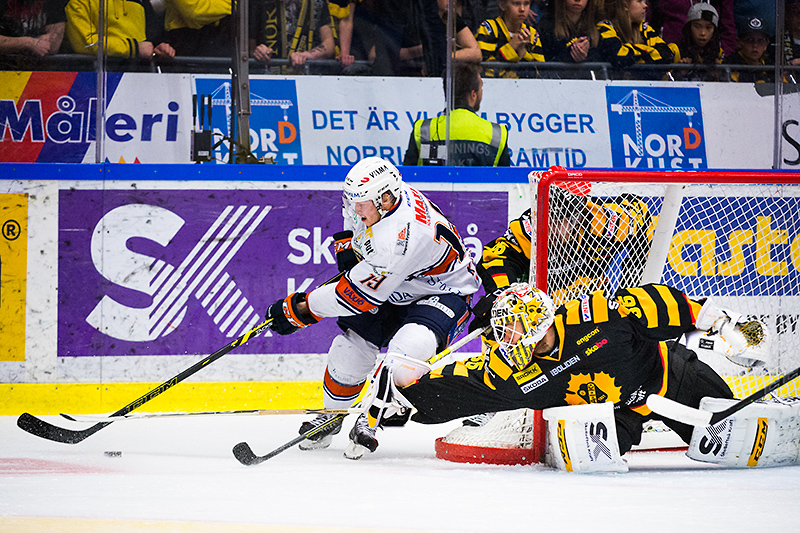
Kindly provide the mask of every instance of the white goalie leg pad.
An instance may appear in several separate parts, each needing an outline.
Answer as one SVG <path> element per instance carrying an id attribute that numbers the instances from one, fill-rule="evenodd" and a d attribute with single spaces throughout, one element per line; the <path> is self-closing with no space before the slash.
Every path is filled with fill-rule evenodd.
<path id="1" fill-rule="evenodd" d="M 628 472 L 627 464 L 620 455 L 617 437 L 613 402 L 550 408 L 541 411 L 547 426 L 546 430 L 545 463 L 549 466 L 562 470 L 581 473 L 604 472 Z"/>
<path id="2" fill-rule="evenodd" d="M 702 427 L 695 427 L 686 455 L 694 460 L 734 467 L 766 467 L 798 464 L 800 460 L 800 398 L 784 398 L 750 404 L 714 426 Z M 738 401 L 736 400 L 705 398 L 701 401 L 700 409 L 719 413 Z"/>
<path id="3" fill-rule="evenodd" d="M 410 323 L 401 327 L 388 344 L 386 357 L 384 363 L 392 369 L 394 381 L 398 386 L 403 387 L 413 383 L 432 368 L 423 362 L 436 354 L 437 342 L 435 334 L 428 328 L 420 324 Z"/>

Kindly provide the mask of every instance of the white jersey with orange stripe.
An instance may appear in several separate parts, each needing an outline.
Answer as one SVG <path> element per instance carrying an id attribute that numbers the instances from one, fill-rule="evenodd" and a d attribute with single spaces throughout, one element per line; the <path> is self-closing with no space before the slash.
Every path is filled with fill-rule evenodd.
<path id="1" fill-rule="evenodd" d="M 353 247 L 364 258 L 335 284 L 321 287 L 311 292 L 307 299 L 310 311 L 318 317 L 348 316 L 369 311 L 386 302 L 398 305 L 407 305 L 425 297 L 441 294 L 471 295 L 479 289 L 480 283 L 469 249 L 465 247 L 456 229 L 433 203 L 417 190 L 404 184 L 400 199 L 394 207 L 382 216 L 381 220 L 369 227 L 359 220 L 354 228 Z"/>

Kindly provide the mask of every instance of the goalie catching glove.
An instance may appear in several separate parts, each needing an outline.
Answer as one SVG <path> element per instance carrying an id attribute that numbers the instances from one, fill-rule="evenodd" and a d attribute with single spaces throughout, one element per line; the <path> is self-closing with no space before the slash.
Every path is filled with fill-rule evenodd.
<path id="1" fill-rule="evenodd" d="M 267 311 L 267 319 L 274 319 L 270 326 L 271 329 L 280 335 L 288 335 L 310 325 L 317 323 L 320 319 L 312 315 L 310 311 L 306 312 L 300 312 L 299 305 L 306 302 L 306 293 L 302 292 L 296 292 L 283 299 L 279 300 L 270 306 Z"/>
<path id="2" fill-rule="evenodd" d="M 708 298 L 700 310 L 695 323 L 696 331 L 689 332 L 685 336 L 686 340 L 685 345 L 694 351 L 703 350 L 711 350 L 723 355 L 732 362 L 745 367 L 762 366 L 768 361 L 770 336 L 767 326 L 759 320 L 748 320 L 740 314 L 729 310 L 718 307 Z"/>

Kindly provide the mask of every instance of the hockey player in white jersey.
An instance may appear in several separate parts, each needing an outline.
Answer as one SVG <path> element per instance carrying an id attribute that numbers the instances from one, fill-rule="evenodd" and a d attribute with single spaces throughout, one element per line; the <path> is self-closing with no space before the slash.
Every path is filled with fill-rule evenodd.
<path id="1" fill-rule="evenodd" d="M 282 335 L 290 334 L 325 317 L 337 317 L 342 333 L 333 339 L 323 382 L 324 405 L 328 408 L 348 408 L 357 397 L 380 356 L 386 362 L 408 360 L 424 361 L 443 349 L 464 330 L 469 314 L 471 296 L 481 286 L 471 256 L 461 240 L 456 229 L 426 196 L 404 183 L 397 168 L 385 159 L 370 157 L 359 162 L 347 174 L 343 190 L 344 231 L 335 235 L 337 259 L 344 274 L 337 284 L 320 287 L 309 293 L 294 293 L 268 307 L 267 317 L 273 318 L 272 329 Z M 346 457 L 356 459 L 378 447 L 378 440 L 366 414 L 361 414 L 349 435 L 350 442 L 345 452 Z M 341 423 L 301 443 L 301 449 L 325 448 L 341 428 Z M 318 415 L 314 420 L 302 423 L 301 434 L 329 420 L 333 415 Z"/>

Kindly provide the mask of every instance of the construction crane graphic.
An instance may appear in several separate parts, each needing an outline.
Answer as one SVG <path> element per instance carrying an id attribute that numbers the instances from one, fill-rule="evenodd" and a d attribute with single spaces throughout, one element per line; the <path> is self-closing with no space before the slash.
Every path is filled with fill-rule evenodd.
<path id="1" fill-rule="evenodd" d="M 689 127 L 692 127 L 692 116 L 697 113 L 696 107 L 677 106 L 673 106 L 646 95 L 634 89 L 622 98 L 619 102 L 610 105 L 610 110 L 619 114 L 626 113 L 633 113 L 634 117 L 636 137 L 637 155 L 644 156 L 644 149 L 641 118 L 642 113 L 683 113 L 687 116 Z"/>
<path id="2" fill-rule="evenodd" d="M 226 114 L 227 135 L 231 136 L 231 111 L 233 99 L 231 86 L 230 82 L 225 82 L 218 87 L 211 93 L 212 99 L 212 106 L 224 106 Z M 268 99 L 257 95 L 250 92 L 251 106 L 263 106 L 280 107 L 283 111 L 284 121 L 288 121 L 288 109 L 294 105 L 291 100 L 279 99 Z"/>

